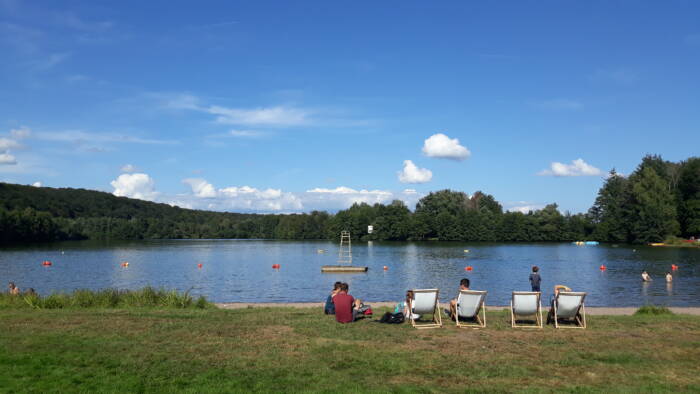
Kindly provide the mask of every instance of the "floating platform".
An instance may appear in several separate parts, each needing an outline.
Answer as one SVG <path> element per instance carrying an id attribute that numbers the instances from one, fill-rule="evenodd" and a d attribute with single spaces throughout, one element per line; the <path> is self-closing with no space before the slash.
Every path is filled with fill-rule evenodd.
<path id="1" fill-rule="evenodd" d="M 321 267 L 321 272 L 328 273 L 352 273 L 367 272 L 369 267 L 365 266 L 359 266 L 337 265 L 326 265 Z"/>

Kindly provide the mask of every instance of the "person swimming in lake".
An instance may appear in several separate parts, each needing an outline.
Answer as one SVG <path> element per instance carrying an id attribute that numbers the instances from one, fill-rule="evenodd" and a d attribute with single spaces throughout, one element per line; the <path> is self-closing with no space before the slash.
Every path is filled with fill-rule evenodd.
<path id="1" fill-rule="evenodd" d="M 669 272 L 667 272 L 666 275 L 666 281 L 667 283 L 671 283 L 673 281 L 673 277 L 671 273 Z"/>
<path id="2" fill-rule="evenodd" d="M 644 270 L 641 275 L 642 279 L 642 281 L 647 282 L 652 281 L 652 279 L 648 273 Z"/>

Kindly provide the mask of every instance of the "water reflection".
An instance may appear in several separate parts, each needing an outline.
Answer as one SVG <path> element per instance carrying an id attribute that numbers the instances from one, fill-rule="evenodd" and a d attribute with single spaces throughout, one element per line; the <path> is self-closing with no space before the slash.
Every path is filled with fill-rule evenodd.
<path id="1" fill-rule="evenodd" d="M 348 282 L 354 295 L 367 300 L 399 301 L 408 288 L 439 288 L 442 301 L 455 297 L 460 278 L 469 277 L 473 289 L 488 291 L 487 304 L 507 306 L 512 290 L 530 290 L 528 278 L 533 265 L 539 265 L 545 299 L 555 284 L 563 284 L 589 293 L 586 300 L 588 305 L 635 306 L 647 304 L 700 306 L 700 250 L 641 247 L 578 246 L 567 244 L 414 243 L 353 243 L 353 260 L 355 265 L 367 265 L 370 271 L 362 274 L 321 274 L 320 266 L 336 263 L 338 250 L 336 243 L 249 240 L 169 240 L 115 243 L 75 242 L 2 249 L 0 253 L 0 280 L 13 280 L 22 288 L 32 287 L 43 294 L 80 288 L 99 289 L 109 287 L 135 289 L 148 285 L 191 291 L 193 295 L 205 295 L 215 301 L 273 302 L 278 301 L 317 301 L 325 299 L 334 281 Z M 655 280 L 644 284 L 640 279 L 641 270 L 646 270 Z M 673 282 L 667 284 L 664 277 L 677 264 Z M 47 259 L 54 262 L 53 267 L 41 267 L 40 262 Z M 129 261 L 129 267 L 121 268 L 121 261 Z M 280 264 L 280 270 L 271 269 L 272 264 Z M 606 265 L 607 271 L 600 271 L 599 265 Z M 464 271 L 470 265 L 473 271 Z"/>

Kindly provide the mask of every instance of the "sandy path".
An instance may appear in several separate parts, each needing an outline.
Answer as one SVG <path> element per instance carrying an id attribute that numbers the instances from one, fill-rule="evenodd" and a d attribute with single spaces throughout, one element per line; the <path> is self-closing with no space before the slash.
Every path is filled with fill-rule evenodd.
<path id="1" fill-rule="evenodd" d="M 216 303 L 215 305 L 220 308 L 225 309 L 256 308 L 277 307 L 310 308 L 323 308 L 324 303 L 319 302 L 315 303 Z M 635 307 L 586 307 L 586 313 L 590 315 L 631 315 L 639 308 Z M 669 307 L 670 310 L 677 314 L 700 315 L 700 307 Z M 373 302 L 369 301 L 365 302 L 375 308 L 386 307 L 393 307 L 397 304 L 394 302 Z M 508 306 L 487 306 L 487 310 L 499 310 L 508 309 Z M 441 307 L 446 308 L 448 304 L 441 304 Z"/>

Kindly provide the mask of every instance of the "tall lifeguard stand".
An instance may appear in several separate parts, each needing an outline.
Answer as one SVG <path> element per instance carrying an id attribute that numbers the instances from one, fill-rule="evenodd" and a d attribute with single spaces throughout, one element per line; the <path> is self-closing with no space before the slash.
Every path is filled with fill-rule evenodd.
<path id="1" fill-rule="evenodd" d="M 366 272 L 369 268 L 365 266 L 353 266 L 352 263 L 351 235 L 349 231 L 343 230 L 340 235 L 340 241 L 337 265 L 325 265 L 321 267 L 321 271 L 327 273 L 349 273 Z"/>
<path id="2" fill-rule="evenodd" d="M 341 231 L 340 238 L 338 261 L 339 264 L 352 264 L 352 260 L 351 237 L 349 231 Z"/>

